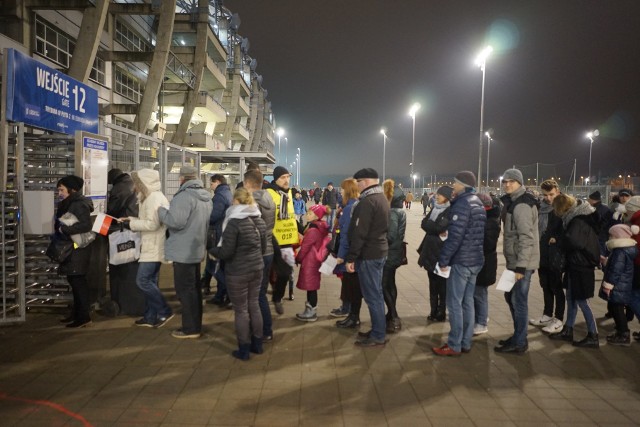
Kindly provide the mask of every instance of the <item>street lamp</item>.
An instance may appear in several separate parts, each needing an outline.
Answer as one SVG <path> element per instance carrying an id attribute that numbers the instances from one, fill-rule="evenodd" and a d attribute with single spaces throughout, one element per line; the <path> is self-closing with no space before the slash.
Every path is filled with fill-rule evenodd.
<path id="1" fill-rule="evenodd" d="M 386 178 L 386 142 L 387 138 L 386 131 L 383 127 L 380 131 L 380 132 L 383 136 L 383 166 L 382 170 L 383 174 L 383 182 Z"/>
<path id="2" fill-rule="evenodd" d="M 297 165 L 295 161 L 292 163 L 292 167 L 291 169 L 295 171 L 293 172 L 298 172 L 297 171 Z M 297 173 L 296 173 L 296 177 L 297 177 Z M 294 182 L 295 184 L 295 179 Z"/>
<path id="3" fill-rule="evenodd" d="M 489 168 L 490 162 L 490 144 L 492 140 L 490 133 L 488 131 L 484 133 L 488 140 L 487 159 L 487 169 L 486 174 L 487 178 L 486 181 L 488 187 L 489 185 L 489 172 L 490 166 Z"/>
<path id="4" fill-rule="evenodd" d="M 298 185 L 300 185 L 300 181 L 301 181 L 300 177 L 301 169 L 301 152 L 300 147 L 297 147 L 298 155 Z"/>
<path id="5" fill-rule="evenodd" d="M 486 60 L 493 50 L 492 46 L 487 46 L 481 51 L 477 57 L 475 62 L 478 67 L 482 70 L 482 79 L 481 102 L 480 117 L 479 148 L 478 171 L 478 180 L 481 179 L 482 153 L 483 129 L 484 109 L 484 92 L 485 84 L 486 64 Z"/>
<path id="6" fill-rule="evenodd" d="M 417 174 L 412 174 L 413 183 L 412 187 L 412 191 L 414 195 L 415 193 L 415 181 L 417 177 Z"/>
<path id="7" fill-rule="evenodd" d="M 286 137 L 284 138 L 285 142 L 285 164 L 288 163 L 288 138 Z"/>
<path id="8" fill-rule="evenodd" d="M 278 143 L 278 162 L 281 162 L 281 138 L 284 134 L 285 132 L 283 128 L 279 128 L 277 129 Z"/>
<path id="9" fill-rule="evenodd" d="M 293 163 L 296 163 L 296 172 L 295 170 L 296 176 L 296 185 L 299 185 L 299 175 L 300 165 L 299 154 L 296 154 L 296 162 Z"/>
<path id="10" fill-rule="evenodd" d="M 594 140 L 598 135 L 599 137 L 599 132 L 598 130 L 594 130 L 587 133 L 586 136 L 590 141 L 589 163 L 588 176 L 588 180 L 590 179 L 591 175 L 591 166 L 592 152 L 592 148 Z"/>
<path id="11" fill-rule="evenodd" d="M 412 130 L 413 128 L 412 145 L 412 155 L 411 162 L 410 175 L 413 176 L 414 166 L 415 143 L 415 119 L 416 113 L 421 107 L 422 106 L 418 103 L 414 103 L 410 108 L 409 113 L 412 119 L 413 125 Z"/>

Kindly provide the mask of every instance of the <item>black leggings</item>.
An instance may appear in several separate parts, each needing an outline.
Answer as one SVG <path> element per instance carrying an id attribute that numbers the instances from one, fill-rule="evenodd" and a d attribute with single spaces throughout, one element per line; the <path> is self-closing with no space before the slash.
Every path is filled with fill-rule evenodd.
<path id="1" fill-rule="evenodd" d="M 359 279 L 357 273 L 351 273 L 345 272 L 342 278 L 342 283 L 344 291 L 344 301 L 351 302 L 350 315 L 359 319 L 359 315 L 362 303 L 362 295 L 360 287 Z"/>
<path id="2" fill-rule="evenodd" d="M 438 275 L 431 271 L 428 271 L 429 283 L 430 305 L 431 309 L 430 314 L 434 317 L 444 317 L 446 312 L 446 279 L 443 277 Z"/>
<path id="3" fill-rule="evenodd" d="M 86 275 L 68 275 L 67 279 L 72 289 L 73 297 L 73 307 L 72 316 L 74 321 L 83 322 L 91 320 L 90 317 L 89 289 Z"/>
<path id="4" fill-rule="evenodd" d="M 307 291 L 307 303 L 308 301 L 310 305 L 315 308 L 317 306 L 318 300 L 318 294 L 317 290 L 312 290 L 314 291 Z"/>
<path id="5" fill-rule="evenodd" d="M 388 310 L 387 315 L 387 319 L 394 319 L 398 318 L 398 314 L 396 308 L 397 293 L 396 278 L 396 273 L 397 267 L 391 267 L 385 265 L 383 269 L 382 286 L 384 300 Z"/>

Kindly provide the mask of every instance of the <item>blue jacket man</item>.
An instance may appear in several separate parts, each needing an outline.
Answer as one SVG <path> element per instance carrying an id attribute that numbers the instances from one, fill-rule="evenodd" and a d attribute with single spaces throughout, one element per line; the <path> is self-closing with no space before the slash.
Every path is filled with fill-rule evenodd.
<path id="1" fill-rule="evenodd" d="M 213 174 L 210 179 L 210 188 L 214 191 L 214 195 L 212 199 L 212 209 L 209 221 L 209 231 L 215 232 L 215 246 L 219 242 L 222 235 L 222 226 L 227 209 L 231 206 L 233 199 L 232 193 L 225 177 L 220 174 Z M 227 299 L 227 292 L 223 269 L 221 268 L 216 268 L 217 261 L 213 261 L 211 258 L 207 257 L 204 276 L 202 282 L 202 287 L 207 295 L 210 291 L 210 286 L 211 276 L 215 277 L 218 285 L 216 293 L 213 298 L 206 302 L 218 305 L 224 305 Z"/>
<path id="2" fill-rule="evenodd" d="M 474 295 L 476 278 L 484 263 L 483 245 L 486 214 L 482 203 L 475 193 L 476 178 L 471 171 L 461 171 L 455 177 L 453 187 L 455 196 L 452 200 L 449 215 L 449 225 L 447 231 L 447 236 L 439 256 L 438 265 L 443 275 L 448 274 L 446 292 L 446 305 L 449 311 L 449 320 L 451 329 L 446 344 L 432 349 L 437 356 L 458 356 L 463 352 L 470 352 L 475 319 L 474 304 Z"/>

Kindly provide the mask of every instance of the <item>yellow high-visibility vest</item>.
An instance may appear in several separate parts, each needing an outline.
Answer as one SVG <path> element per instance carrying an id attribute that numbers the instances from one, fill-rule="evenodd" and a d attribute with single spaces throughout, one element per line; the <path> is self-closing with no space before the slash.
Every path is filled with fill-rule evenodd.
<path id="1" fill-rule="evenodd" d="M 293 200 L 291 194 L 291 190 L 288 191 L 288 198 L 287 211 L 289 215 L 289 219 L 280 219 L 279 216 L 281 201 L 280 193 L 270 188 L 267 190 L 276 204 L 275 217 L 275 223 L 273 231 L 273 234 L 280 246 L 299 244 L 299 238 L 298 229 L 293 206 Z"/>

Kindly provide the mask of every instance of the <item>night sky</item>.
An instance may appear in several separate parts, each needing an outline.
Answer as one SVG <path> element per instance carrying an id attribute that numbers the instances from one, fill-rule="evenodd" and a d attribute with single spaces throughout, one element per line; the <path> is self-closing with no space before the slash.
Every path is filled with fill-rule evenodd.
<path id="1" fill-rule="evenodd" d="M 506 1 L 448 0 L 227 0 L 224 5 L 241 16 L 240 34 L 250 40 L 249 55 L 255 58 L 278 123 L 288 138 L 288 164 L 295 160 L 296 146 L 302 149 L 303 184 L 352 175 L 358 168 L 370 166 L 382 173 L 383 139 L 379 128 L 387 127 L 386 175 L 409 178 L 412 140 L 412 120 L 407 111 L 414 101 L 423 104 L 416 116 L 415 172 L 421 176 L 450 175 L 463 168 L 477 172 L 482 73 L 473 63 L 479 51 L 489 43 L 494 49 L 486 68 L 484 129 L 493 129 L 490 159 L 491 180 L 511 165 L 558 164 L 557 168 L 542 168 L 548 176 L 555 173 L 568 178 L 575 157 L 579 176 L 587 176 L 589 153 L 588 130 L 599 128 L 600 135 L 593 144 L 592 175 L 640 172 L 640 0 L 510 0 Z M 535 178 L 535 166 L 526 168 L 525 177 Z M 486 173 L 486 139 L 483 157 L 483 179 Z"/>

